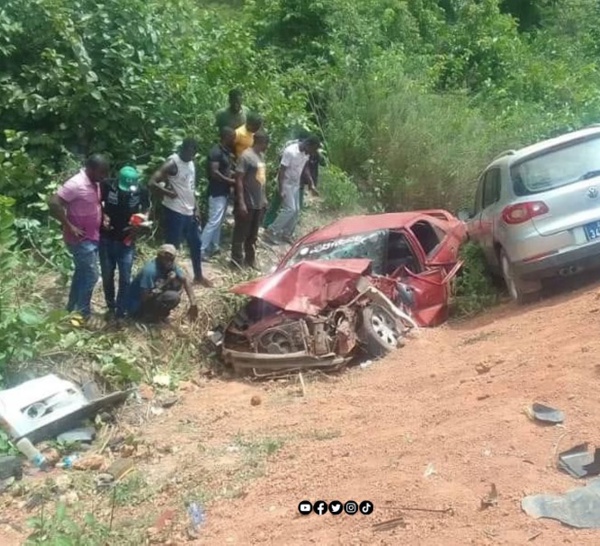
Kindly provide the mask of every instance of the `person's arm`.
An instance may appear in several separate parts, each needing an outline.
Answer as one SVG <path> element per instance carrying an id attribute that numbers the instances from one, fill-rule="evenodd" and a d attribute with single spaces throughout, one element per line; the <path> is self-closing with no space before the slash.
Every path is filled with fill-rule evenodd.
<path id="1" fill-rule="evenodd" d="M 156 296 L 161 290 L 155 286 L 155 277 L 149 267 L 148 263 L 142 270 L 140 279 L 141 299 L 142 302 L 145 302 L 149 299 Z"/>
<path id="2" fill-rule="evenodd" d="M 177 166 L 173 160 L 169 160 L 162 165 L 151 177 L 149 183 L 149 188 L 162 197 L 177 198 L 177 193 L 172 189 L 158 185 L 162 182 L 166 183 L 169 176 L 175 176 L 177 173 Z"/>
<path id="3" fill-rule="evenodd" d="M 313 194 L 318 195 L 311 172 L 310 171 L 309 164 L 307 161 L 304 167 L 302 175 L 306 178 L 309 190 L 313 193 Z"/>
<path id="4" fill-rule="evenodd" d="M 231 178 L 224 175 L 219 171 L 219 161 L 212 161 L 211 157 L 210 168 L 210 172 L 212 177 L 226 183 L 230 185 L 235 185 L 236 182 L 234 178 Z"/>
<path id="5" fill-rule="evenodd" d="M 235 179 L 235 197 L 237 201 L 237 212 L 242 216 L 246 216 L 248 213 L 244 195 L 244 178 L 246 171 L 246 167 L 245 156 L 242 156 L 239 161 L 236 168 Z"/>
<path id="6" fill-rule="evenodd" d="M 190 306 L 187 313 L 187 317 L 191 320 L 196 320 L 198 317 L 198 307 L 196 303 L 195 296 L 193 289 L 192 284 L 186 276 L 184 276 L 183 281 L 183 286 L 189 300 Z"/>
<path id="7" fill-rule="evenodd" d="M 49 214 L 60 222 L 63 227 L 76 237 L 79 238 L 84 235 L 84 231 L 70 223 L 67 217 L 66 208 L 71 197 L 68 186 L 66 184 L 58 192 L 50 196 L 48 200 Z M 62 192 L 62 196 L 58 195 Z"/>

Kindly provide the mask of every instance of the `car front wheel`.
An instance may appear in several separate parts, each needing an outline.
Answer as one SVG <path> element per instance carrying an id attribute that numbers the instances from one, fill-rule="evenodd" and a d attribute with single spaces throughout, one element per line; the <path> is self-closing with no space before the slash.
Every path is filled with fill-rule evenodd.
<path id="1" fill-rule="evenodd" d="M 501 250 L 500 257 L 503 277 L 511 298 L 519 304 L 531 303 L 539 298 L 542 286 L 540 281 L 524 281 L 515 275 L 513 267 L 504 250 Z"/>
<path id="2" fill-rule="evenodd" d="M 367 353 L 373 358 L 377 358 L 382 357 L 399 346 L 402 336 L 397 324 L 395 318 L 389 311 L 378 305 L 369 305 L 362 310 L 362 324 L 359 333 L 359 337 L 364 344 Z"/>

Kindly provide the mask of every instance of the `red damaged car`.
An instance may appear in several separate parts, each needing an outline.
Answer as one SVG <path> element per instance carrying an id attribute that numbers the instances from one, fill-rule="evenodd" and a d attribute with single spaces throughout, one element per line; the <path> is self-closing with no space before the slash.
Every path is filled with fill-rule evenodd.
<path id="1" fill-rule="evenodd" d="M 239 372 L 252 370 L 257 374 L 317 368 L 336 369 L 346 364 L 362 351 L 373 357 L 379 357 L 400 345 L 405 332 L 413 326 L 435 326 L 447 320 L 451 281 L 460 269 L 459 248 L 467 236 L 464 224 L 445 210 L 420 211 L 347 217 L 312 232 L 295 243 L 272 274 L 234 287 L 233 292 L 251 297 L 250 301 L 226 328 L 222 341 L 222 357 Z"/>

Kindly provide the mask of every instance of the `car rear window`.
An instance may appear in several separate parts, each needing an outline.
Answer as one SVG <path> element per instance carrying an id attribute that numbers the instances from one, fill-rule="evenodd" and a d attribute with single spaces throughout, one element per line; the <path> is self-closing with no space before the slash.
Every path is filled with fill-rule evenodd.
<path id="1" fill-rule="evenodd" d="M 515 193 L 520 196 L 529 195 L 554 189 L 594 176 L 600 176 L 600 135 L 594 138 L 577 141 L 518 163 L 511 167 L 511 176 Z"/>
<path id="2" fill-rule="evenodd" d="M 372 268 L 374 272 L 380 274 L 384 266 L 387 235 L 387 230 L 377 230 L 377 231 L 338 238 L 313 244 L 300 246 L 296 252 L 287 260 L 286 267 L 304 260 L 325 260 L 366 258 L 372 261 Z"/>

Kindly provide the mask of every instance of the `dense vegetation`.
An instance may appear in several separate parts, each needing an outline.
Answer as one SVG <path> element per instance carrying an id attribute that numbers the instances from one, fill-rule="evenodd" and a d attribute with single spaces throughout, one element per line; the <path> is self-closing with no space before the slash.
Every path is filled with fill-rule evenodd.
<path id="1" fill-rule="evenodd" d="M 109 152 L 115 169 L 130 161 L 149 173 L 185 133 L 198 137 L 204 152 L 214 139 L 213 112 L 225 104 L 227 91 L 236 85 L 244 88 L 247 105 L 265 115 L 274 141 L 271 156 L 296 127 L 305 126 L 321 132 L 333 166 L 325 176 L 324 195 L 331 208 L 345 209 L 357 202 L 376 211 L 428 206 L 456 207 L 471 201 L 474 178 L 490 158 L 504 149 L 597 121 L 600 113 L 599 10 L 596 0 L 350 0 L 255 0 L 220 2 L 180 0 L 5 0 L 0 8 L 0 195 L 0 323 L 0 364 L 31 355 L 7 349 L 9 341 L 24 335 L 32 351 L 39 341 L 39 304 L 24 308 L 14 296 L 18 269 L 30 271 L 31 256 L 64 271 L 67 266 L 54 223 L 47 221 L 43 198 L 89 152 Z M 17 245 L 35 253 L 14 253 Z"/>

